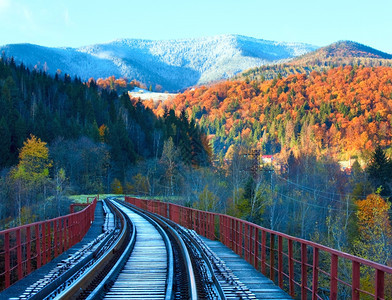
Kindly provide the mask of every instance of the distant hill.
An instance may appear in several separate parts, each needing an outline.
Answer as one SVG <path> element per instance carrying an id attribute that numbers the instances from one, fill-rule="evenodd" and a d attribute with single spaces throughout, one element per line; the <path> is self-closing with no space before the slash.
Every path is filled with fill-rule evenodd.
<path id="1" fill-rule="evenodd" d="M 335 62 L 340 60 L 345 61 L 343 58 L 347 58 L 349 62 L 351 59 L 358 58 L 384 59 L 388 60 L 392 59 L 392 55 L 378 50 L 362 44 L 351 41 L 339 41 L 328 46 L 320 48 L 314 51 L 293 59 L 290 62 L 290 64 L 321 64 L 327 61 Z"/>
<path id="2" fill-rule="evenodd" d="M 328 46 L 320 48 L 316 50 L 294 58 L 286 62 L 277 64 L 252 68 L 234 77 L 236 79 L 258 80 L 263 79 L 272 79 L 280 76 L 285 77 L 292 74 L 305 73 L 309 74 L 313 71 L 322 71 L 326 68 L 337 66 L 356 65 L 362 65 L 366 67 L 385 66 L 392 66 L 392 55 L 378 50 L 362 44 L 351 41 L 339 41 Z"/>
<path id="3" fill-rule="evenodd" d="M 157 41 L 134 39 L 120 39 L 108 43 L 92 45 L 79 48 L 52 48 L 29 44 L 13 44 L 0 47 L 0 53 L 4 53 L 8 57 L 14 57 L 16 62 L 22 62 L 30 68 L 35 67 L 53 74 L 59 70 L 72 76 L 78 76 L 84 81 L 91 77 L 98 78 L 105 78 L 113 75 L 117 77 L 125 77 L 129 79 L 135 79 L 149 86 L 161 85 L 164 91 L 177 91 L 191 86 L 229 78 L 247 69 L 288 59 L 304 54 L 317 48 L 309 44 L 276 42 L 236 35 L 222 35 L 211 37 L 192 39 L 168 40 Z"/>

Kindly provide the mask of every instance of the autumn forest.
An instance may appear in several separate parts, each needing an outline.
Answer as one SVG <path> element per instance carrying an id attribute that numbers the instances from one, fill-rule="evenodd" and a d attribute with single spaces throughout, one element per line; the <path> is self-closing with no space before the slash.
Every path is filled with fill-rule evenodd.
<path id="1" fill-rule="evenodd" d="M 174 202 L 204 210 L 222 212 L 239 217 L 272 229 L 313 241 L 384 264 L 392 265 L 392 229 L 390 220 L 392 192 L 392 69 L 387 58 L 371 56 L 379 60 L 383 63 L 361 59 L 342 59 L 343 63 L 314 64 L 303 72 L 292 65 L 264 67 L 248 71 L 234 79 L 190 88 L 165 101 L 132 99 L 127 92 L 142 84 L 134 80 L 110 78 L 86 81 L 61 73 L 51 76 L 40 70 L 29 70 L 25 65 L 17 65 L 13 59 L 2 57 L 0 61 L 0 169 L 0 226 L 4 228 L 68 213 L 69 195 L 99 193 L 129 194 Z M 369 272 L 364 278 L 363 286 L 374 277 Z M 296 72 L 274 72 L 291 68 L 296 68 Z"/>
<path id="2" fill-rule="evenodd" d="M 392 68 L 380 67 L 375 68 L 346 66 L 326 70 L 322 72 L 313 72 L 308 75 L 292 75 L 285 78 L 280 77 L 271 81 L 231 81 L 219 83 L 211 87 L 202 87 L 184 92 L 168 103 L 163 104 L 179 113 L 183 110 L 205 128 L 213 142 L 215 151 L 219 153 L 227 145 L 239 144 L 262 148 L 264 154 L 287 153 L 292 151 L 297 155 L 314 153 L 318 157 L 328 156 L 341 160 L 353 157 L 367 159 L 377 144 L 384 148 L 389 148 L 391 140 L 392 112 Z M 159 115 L 163 113 L 162 107 L 158 106 L 154 111 Z"/>

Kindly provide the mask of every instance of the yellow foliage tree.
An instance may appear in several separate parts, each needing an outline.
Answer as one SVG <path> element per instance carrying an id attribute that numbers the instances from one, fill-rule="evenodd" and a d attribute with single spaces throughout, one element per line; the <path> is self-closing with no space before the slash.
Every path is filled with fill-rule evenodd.
<path id="1" fill-rule="evenodd" d="M 33 185 L 42 183 L 49 175 L 49 168 L 53 165 L 49 157 L 49 151 L 47 147 L 47 143 L 42 141 L 38 138 L 32 135 L 24 143 L 19 155 L 19 162 L 16 169 L 13 173 L 13 178 L 20 178 L 24 180 L 29 184 L 33 184 Z"/>
<path id="2" fill-rule="evenodd" d="M 392 265 L 392 228 L 389 219 L 388 212 L 391 206 L 391 204 L 387 202 L 378 194 L 371 194 L 366 199 L 357 201 L 356 204 L 358 208 L 356 214 L 358 221 L 358 226 L 359 236 L 354 245 L 354 249 L 357 254 L 362 257 L 382 264 L 388 265 Z M 363 267 L 361 272 L 365 273 L 361 277 L 361 286 L 370 292 L 374 292 L 374 270 Z"/>
<path id="3" fill-rule="evenodd" d="M 365 200 L 360 200 L 356 202 L 358 209 L 356 213 L 358 220 L 358 227 L 360 235 L 364 240 L 374 239 L 374 238 L 378 239 L 381 238 L 383 240 L 387 238 L 392 238 L 392 229 L 389 220 L 388 212 L 391 206 L 391 204 L 387 202 L 379 195 L 375 194 L 370 194 Z"/>
<path id="4" fill-rule="evenodd" d="M 22 206 L 26 205 L 28 208 L 31 204 L 31 200 L 36 202 L 39 200 L 39 196 L 43 194 L 43 199 L 46 200 L 46 185 L 49 179 L 49 170 L 52 165 L 52 163 L 49 157 L 49 151 L 46 142 L 41 141 L 41 140 L 33 135 L 31 135 L 24 143 L 19 155 L 19 162 L 16 168 L 11 171 L 11 177 L 14 182 L 15 194 L 15 198 L 18 210 L 19 219 L 19 223 L 22 224 Z M 26 216 L 24 219 L 28 219 Z"/>
<path id="5" fill-rule="evenodd" d="M 123 194 L 123 188 L 121 182 L 116 178 L 115 178 L 112 183 L 111 186 L 112 192 L 115 194 Z"/>

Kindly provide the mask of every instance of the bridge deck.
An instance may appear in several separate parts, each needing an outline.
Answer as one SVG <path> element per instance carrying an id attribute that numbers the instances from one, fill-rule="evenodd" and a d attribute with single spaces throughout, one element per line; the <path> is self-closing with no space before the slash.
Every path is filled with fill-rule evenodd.
<path id="1" fill-rule="evenodd" d="M 104 213 L 102 203 L 101 201 L 98 201 L 95 211 L 95 218 L 89 230 L 85 236 L 80 242 L 69 249 L 54 259 L 35 271 L 0 293 L 0 299 L 4 299 L 15 298 L 19 297 L 27 288 L 38 280 L 45 277 L 49 271 L 56 267 L 57 263 L 58 263 L 67 258 L 82 248 L 87 244 L 94 240 L 96 237 L 102 233 L 102 228 L 104 221 Z"/>
<path id="2" fill-rule="evenodd" d="M 279 288 L 270 280 L 257 271 L 248 263 L 224 245 L 217 241 L 212 241 L 203 237 L 200 238 L 220 257 L 239 279 L 244 284 L 256 295 L 257 299 L 276 299 L 287 300 L 292 299 L 291 297 Z M 56 264 L 81 248 L 102 233 L 102 227 L 104 219 L 102 206 L 101 202 L 98 202 L 95 214 L 95 221 L 83 240 L 79 243 L 56 258 L 55 259 L 16 283 L 9 288 L 0 293 L 0 299 L 7 299 L 20 296 L 25 290 L 29 286 L 35 282 L 40 278 L 42 278 L 52 269 L 56 266 Z"/>
<path id="3" fill-rule="evenodd" d="M 213 241 L 201 236 L 200 236 L 203 241 L 219 256 L 240 280 L 244 284 L 256 295 L 257 299 L 269 299 L 292 300 L 290 296 L 278 287 L 269 279 L 259 272 L 255 270 L 253 266 L 252 266 L 238 255 L 218 241 Z"/>

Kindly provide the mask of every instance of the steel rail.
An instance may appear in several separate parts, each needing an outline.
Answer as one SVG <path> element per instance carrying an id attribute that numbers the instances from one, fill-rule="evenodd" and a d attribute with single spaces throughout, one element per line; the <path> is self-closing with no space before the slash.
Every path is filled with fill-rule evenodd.
<path id="1" fill-rule="evenodd" d="M 131 253 L 136 241 L 136 235 L 137 233 L 136 228 L 133 223 L 131 219 L 130 219 L 124 214 L 128 221 L 131 225 L 133 229 L 131 235 L 131 239 L 126 248 L 117 262 L 110 271 L 94 290 L 90 292 L 90 295 L 85 299 L 88 300 L 97 299 L 98 295 L 102 295 L 104 291 L 104 290 L 108 288 L 107 283 L 114 279 L 119 273 L 123 267 L 127 259 Z"/>
<path id="2" fill-rule="evenodd" d="M 165 231 L 155 220 L 144 214 L 132 208 L 128 207 L 128 205 L 124 205 L 124 202 L 120 202 L 116 201 L 114 205 L 120 206 L 124 206 L 138 214 L 152 224 L 157 230 L 162 237 L 163 241 L 164 241 L 167 253 L 167 268 L 168 268 L 166 281 L 165 284 L 165 300 L 169 300 L 173 299 L 174 273 L 174 259 L 172 246 L 169 238 Z M 93 298 L 87 298 L 90 299 L 95 299 Z"/>
<path id="3" fill-rule="evenodd" d="M 33 295 L 28 300 L 39 300 L 43 299 L 51 294 L 58 287 L 63 284 L 73 276 L 79 270 L 96 256 L 98 252 L 102 249 L 109 239 L 113 237 L 114 233 L 115 232 L 111 232 L 104 240 L 102 240 L 96 250 L 92 252 L 80 261 L 74 265 L 69 270 L 62 274 L 54 280 L 49 284 Z"/>
<path id="4" fill-rule="evenodd" d="M 203 261 L 206 266 L 208 270 L 207 271 L 211 277 L 213 283 L 220 298 L 223 300 L 227 298 L 223 289 L 219 281 L 216 276 L 211 262 L 206 254 L 201 247 L 195 240 L 187 231 L 182 229 L 180 225 L 162 216 L 143 210 L 141 211 L 145 214 L 149 214 L 152 217 L 160 221 L 164 226 L 169 227 L 173 230 L 180 240 L 184 243 L 184 239 L 180 236 L 182 235 L 186 236 L 186 237 L 192 244 L 197 250 L 203 259 Z M 177 233 L 181 231 L 181 234 Z"/>
<path id="5" fill-rule="evenodd" d="M 123 269 L 127 264 L 129 260 L 139 260 L 132 254 L 137 239 L 137 227 L 146 222 L 150 223 L 149 228 L 155 228 L 157 235 L 162 236 L 160 249 L 166 249 L 165 251 L 159 250 L 159 257 L 165 253 L 165 270 L 161 269 L 159 277 L 153 280 L 161 280 L 162 293 L 157 298 L 167 300 L 178 299 L 179 285 L 181 290 L 180 295 L 192 300 L 198 299 L 198 292 L 191 257 L 183 240 L 176 230 L 159 217 L 136 208 L 122 201 L 111 201 L 114 199 L 108 199 L 108 204 L 121 223 L 120 233 L 114 238 L 115 242 L 106 249 L 105 254 L 96 259 L 92 264 L 91 260 L 97 255 L 92 254 L 75 265 L 66 277 L 55 281 L 45 288 L 45 293 L 41 292 L 34 295 L 35 299 L 42 299 L 47 296 L 56 299 L 96 299 L 101 298 L 114 287 L 114 292 L 108 297 L 111 298 L 119 291 L 116 285 L 123 286 L 125 281 L 116 282 L 118 277 L 126 277 L 128 273 L 123 274 Z M 140 288 L 125 287 L 132 297 L 143 297 L 142 283 L 136 283 Z M 149 289 L 149 284 L 143 288 L 145 294 L 149 292 L 153 295 L 154 291 Z M 137 214 L 141 217 L 136 218 L 138 226 L 130 219 Z M 144 261 L 150 261 L 139 251 L 139 256 Z M 175 267 L 182 269 L 175 277 Z M 175 261 L 174 254 L 180 252 Z M 172 243 L 176 244 L 176 252 L 173 248 Z M 75 270 L 85 267 L 84 271 Z M 90 267 L 83 263 L 90 263 Z M 146 272 L 150 272 L 147 266 Z"/>
<path id="6" fill-rule="evenodd" d="M 183 257 L 186 271 L 188 286 L 188 298 L 186 299 L 194 300 L 198 299 L 198 294 L 194 272 L 191 258 L 186 246 L 183 240 L 175 229 L 159 217 L 156 215 L 125 202 L 121 201 L 122 202 L 116 201 L 145 217 L 146 216 L 153 220 L 161 226 L 165 231 L 169 232 L 179 246 Z"/>
<path id="7" fill-rule="evenodd" d="M 117 240 L 109 249 L 104 256 L 100 257 L 91 267 L 76 280 L 70 284 L 67 288 L 57 295 L 55 299 L 73 299 L 80 295 L 83 290 L 85 290 L 88 285 L 92 283 L 95 278 L 115 256 L 118 251 L 120 251 L 121 246 L 125 243 L 130 232 L 130 223 L 128 223 L 124 214 L 120 210 L 113 206 L 112 206 L 118 216 L 120 216 L 121 224 L 121 232 Z"/>
<path id="8" fill-rule="evenodd" d="M 166 222 L 171 223 L 179 229 L 183 235 L 187 237 L 191 242 L 192 240 L 192 245 L 197 249 L 199 253 L 203 258 L 204 262 L 207 267 L 215 287 L 221 299 L 223 300 L 227 298 L 219 281 L 216 276 L 211 262 L 205 252 L 202 248 L 195 240 L 186 230 L 182 230 L 179 225 L 173 222 L 168 219 L 165 219 Z"/>

